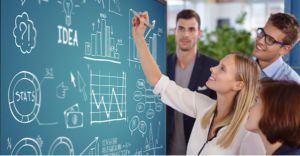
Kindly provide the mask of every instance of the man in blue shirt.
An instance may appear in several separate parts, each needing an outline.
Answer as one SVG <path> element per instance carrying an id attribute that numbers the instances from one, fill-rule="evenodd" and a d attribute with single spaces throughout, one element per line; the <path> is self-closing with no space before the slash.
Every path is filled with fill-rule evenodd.
<path id="1" fill-rule="evenodd" d="M 257 28 L 257 36 L 255 46 L 253 51 L 253 55 L 257 58 L 258 63 L 261 68 L 261 78 L 268 77 L 272 77 L 273 79 L 277 79 L 294 80 L 300 84 L 300 78 L 298 74 L 288 65 L 283 61 L 282 56 L 288 52 L 299 40 L 300 36 L 300 25 L 297 19 L 292 15 L 285 13 L 278 13 L 274 14 L 271 14 L 264 28 Z"/>

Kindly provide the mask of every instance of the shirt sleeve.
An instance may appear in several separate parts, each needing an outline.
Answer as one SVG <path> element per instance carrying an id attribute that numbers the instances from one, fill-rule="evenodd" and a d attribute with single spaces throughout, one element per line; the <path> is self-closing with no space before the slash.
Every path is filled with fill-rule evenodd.
<path id="1" fill-rule="evenodd" d="M 178 86 L 175 82 L 170 80 L 167 76 L 163 75 L 158 82 L 153 90 L 154 94 L 161 94 L 161 101 L 174 109 L 196 119 L 197 113 L 199 110 L 203 110 L 211 107 L 216 101 L 203 94 L 196 92 L 190 91 L 189 89 Z"/>
<path id="2" fill-rule="evenodd" d="M 245 136 L 240 147 L 240 155 L 266 155 L 266 151 L 264 147 L 263 143 L 259 135 L 255 133 L 249 132 L 245 135 Z"/>

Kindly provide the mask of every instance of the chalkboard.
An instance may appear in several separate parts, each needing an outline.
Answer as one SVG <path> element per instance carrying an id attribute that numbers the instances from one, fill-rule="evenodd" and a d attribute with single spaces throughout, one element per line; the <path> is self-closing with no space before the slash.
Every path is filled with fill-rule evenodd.
<path id="1" fill-rule="evenodd" d="M 5 0 L 1 0 L 1 154 L 8 155 L 109 155 L 152 155 L 165 154 L 165 106 L 161 101 L 160 95 L 153 94 L 153 89 L 147 81 L 143 73 L 131 31 L 133 14 L 130 9 L 140 12 L 148 11 L 151 23 L 155 29 L 146 28 L 145 39 L 153 57 L 158 64 L 161 71 L 165 74 L 166 50 L 166 2 L 162 0 Z"/>

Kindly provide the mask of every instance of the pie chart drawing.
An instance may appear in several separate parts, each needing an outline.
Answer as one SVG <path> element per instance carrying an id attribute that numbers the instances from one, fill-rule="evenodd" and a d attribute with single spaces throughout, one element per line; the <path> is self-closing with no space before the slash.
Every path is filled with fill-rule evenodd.
<path id="1" fill-rule="evenodd" d="M 39 112 L 40 108 L 41 100 L 41 91 L 40 84 L 36 76 L 33 74 L 27 71 L 22 71 L 20 72 L 14 76 L 9 86 L 8 93 L 9 108 L 13 116 L 18 122 L 23 123 L 29 123 L 33 121 L 37 116 Z M 27 83 L 32 85 L 33 89 L 33 90 L 30 95 L 34 96 L 32 97 L 35 97 L 28 102 L 32 103 L 33 107 L 32 111 L 26 113 L 21 109 L 17 107 L 20 107 L 20 98 L 18 99 L 15 98 L 15 94 L 18 92 L 16 88 L 22 88 L 22 85 Z"/>

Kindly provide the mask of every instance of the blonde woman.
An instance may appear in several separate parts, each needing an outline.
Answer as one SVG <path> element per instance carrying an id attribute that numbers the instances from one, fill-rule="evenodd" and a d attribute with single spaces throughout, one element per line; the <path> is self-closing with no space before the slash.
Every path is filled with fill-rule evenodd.
<path id="1" fill-rule="evenodd" d="M 146 27 L 144 20 L 149 21 L 148 12 L 140 13 L 140 19 L 135 16 L 132 20 L 133 25 L 132 32 L 144 73 L 150 85 L 155 86 L 154 91 L 155 94 L 161 94 L 161 98 L 164 103 L 179 111 L 196 119 L 188 144 L 187 153 L 189 155 L 203 154 L 204 155 L 211 154 L 218 155 L 223 154 L 227 155 L 238 154 L 265 154 L 265 150 L 262 142 L 260 138 L 257 134 L 248 131 L 244 128 L 245 120 L 248 114 L 247 109 L 253 104 L 259 88 L 260 70 L 256 62 L 250 58 L 243 54 L 236 52 L 231 53 L 221 60 L 218 66 L 211 68 L 212 75 L 206 83 L 207 87 L 217 92 L 217 100 L 214 100 L 204 95 L 178 86 L 167 77 L 163 75 L 151 55 L 144 38 L 144 34 Z M 189 30 L 179 30 L 185 32 L 186 37 L 183 44 L 190 44 L 188 36 Z"/>

